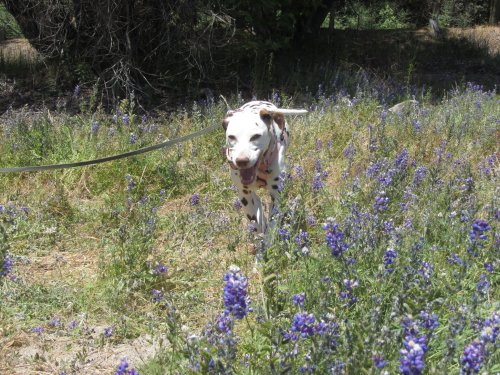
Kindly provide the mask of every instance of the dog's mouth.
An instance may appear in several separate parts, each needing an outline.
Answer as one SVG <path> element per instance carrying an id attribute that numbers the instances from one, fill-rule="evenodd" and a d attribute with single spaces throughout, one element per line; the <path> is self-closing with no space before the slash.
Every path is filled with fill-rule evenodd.
<path id="1" fill-rule="evenodd" d="M 243 185 L 247 185 L 251 184 L 255 180 L 257 172 L 257 166 L 258 162 L 252 167 L 244 169 L 239 169 L 240 177 L 241 181 Z"/>

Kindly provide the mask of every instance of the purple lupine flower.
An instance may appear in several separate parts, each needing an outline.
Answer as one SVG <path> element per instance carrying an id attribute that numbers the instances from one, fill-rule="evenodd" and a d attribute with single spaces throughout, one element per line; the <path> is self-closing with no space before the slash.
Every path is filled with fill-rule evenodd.
<path id="1" fill-rule="evenodd" d="M 305 297 L 305 293 L 299 293 L 301 294 L 292 295 L 293 302 L 295 306 L 299 305 L 300 307 L 304 307 Z"/>
<path id="2" fill-rule="evenodd" d="M 386 362 L 383 356 L 379 354 L 376 354 L 372 356 L 372 360 L 374 364 L 377 369 L 381 369 L 385 367 L 386 366 Z"/>
<path id="3" fill-rule="evenodd" d="M 224 274 L 224 279 L 225 283 L 224 288 L 224 298 L 225 312 L 228 314 L 232 313 L 236 319 L 243 319 L 247 312 L 251 311 L 247 305 L 248 302 L 247 297 L 248 280 L 241 272 L 239 268 L 235 266 L 231 266 L 228 273 Z"/>
<path id="4" fill-rule="evenodd" d="M 422 327 L 430 332 L 434 331 L 439 325 L 438 319 L 437 315 L 426 310 L 427 311 L 421 311 L 419 315 L 420 321 L 419 323 L 421 327 Z"/>
<path id="5" fill-rule="evenodd" d="M 477 283 L 476 288 L 478 292 L 482 295 L 486 295 L 487 294 L 489 289 L 490 283 L 486 277 L 485 273 L 480 276 L 480 281 Z"/>
<path id="6" fill-rule="evenodd" d="M 6 254 L 4 257 L 2 266 L 0 269 L 0 275 L 1 277 L 5 277 L 12 272 L 13 267 L 14 263 L 12 258 L 10 254 Z"/>
<path id="7" fill-rule="evenodd" d="M 333 256 L 338 257 L 344 252 L 348 249 L 349 245 L 343 240 L 345 234 L 339 229 L 338 225 L 333 223 L 333 219 L 328 218 L 326 223 L 323 226 L 323 230 L 327 231 L 326 232 L 325 239 L 327 245 L 331 250 Z"/>
<path id="8" fill-rule="evenodd" d="M 103 331 L 104 337 L 108 338 L 112 336 L 113 334 L 113 327 L 112 326 L 104 328 L 104 333 Z"/>
<path id="9" fill-rule="evenodd" d="M 123 123 L 126 125 L 128 125 L 130 120 L 130 118 L 128 114 L 124 114 L 122 118 Z"/>
<path id="10" fill-rule="evenodd" d="M 232 331 L 234 322 L 231 315 L 228 313 L 224 312 L 217 318 L 216 322 L 216 326 L 219 331 L 224 334 L 228 334 Z"/>
<path id="11" fill-rule="evenodd" d="M 380 212 L 388 209 L 388 203 L 389 199 L 386 195 L 384 191 L 382 191 L 375 197 L 375 201 L 374 208 L 376 212 Z"/>
<path id="12" fill-rule="evenodd" d="M 289 332 L 285 334 L 285 338 L 288 338 L 294 341 L 298 340 L 299 338 L 303 338 L 310 337 L 314 335 L 314 324 L 316 320 L 313 314 L 309 314 L 306 312 L 302 312 L 296 314 L 293 318 L 291 327 Z"/>
<path id="13" fill-rule="evenodd" d="M 134 369 L 129 369 L 129 365 L 126 359 L 127 358 L 123 358 L 120 363 L 115 373 L 115 375 L 139 375 L 139 373 Z"/>
<path id="14" fill-rule="evenodd" d="M 487 221 L 480 219 L 475 219 L 473 223 L 472 228 L 470 231 L 470 241 L 474 243 L 479 243 L 479 240 L 485 241 L 487 239 L 487 235 L 484 233 L 491 229 Z"/>
<path id="15" fill-rule="evenodd" d="M 168 267 L 162 264 L 157 264 L 159 265 L 156 265 L 153 271 L 154 274 L 157 275 L 168 272 Z"/>
<path id="16" fill-rule="evenodd" d="M 281 241 L 286 242 L 286 241 L 290 240 L 290 234 L 288 228 L 285 226 L 281 226 L 279 230 L 279 234 L 280 238 Z"/>
<path id="17" fill-rule="evenodd" d="M 242 204 L 239 198 L 235 198 L 233 201 L 233 208 L 237 210 L 240 210 L 242 208 Z"/>
<path id="18" fill-rule="evenodd" d="M 347 305 L 351 305 L 357 302 L 357 297 L 353 295 L 353 290 L 359 286 L 358 282 L 359 281 L 355 280 L 344 279 L 343 283 L 345 287 L 345 291 L 340 292 L 339 295 L 340 299 L 345 300 L 347 301 Z"/>
<path id="19" fill-rule="evenodd" d="M 486 357 L 485 348 L 484 344 L 480 341 L 476 340 L 471 343 L 465 347 L 462 355 L 460 359 L 461 366 L 460 374 L 473 374 L 478 373 Z"/>
<path id="20" fill-rule="evenodd" d="M 462 266 L 465 267 L 465 263 L 456 253 L 452 253 L 450 257 L 448 259 L 449 263 L 453 265 L 453 264 L 457 264 Z"/>
<path id="21" fill-rule="evenodd" d="M 39 326 L 35 327 L 31 330 L 34 332 L 38 334 L 39 336 L 42 332 L 43 334 L 44 328 L 42 326 Z"/>
<path id="22" fill-rule="evenodd" d="M 193 206 L 197 206 L 199 203 L 199 194 L 197 193 L 195 193 L 191 196 L 190 201 L 191 205 Z"/>
<path id="23" fill-rule="evenodd" d="M 316 172 L 320 173 L 322 170 L 322 165 L 321 158 L 320 160 L 319 158 L 314 160 L 314 168 L 315 172 Z"/>
<path id="24" fill-rule="evenodd" d="M 396 259 L 397 255 L 396 251 L 392 248 L 388 248 L 384 254 L 383 258 L 384 260 L 384 264 L 385 268 L 388 273 L 392 273 L 394 269 L 393 267 Z"/>
<path id="25" fill-rule="evenodd" d="M 127 191 L 130 193 L 135 186 L 135 184 L 132 178 L 128 173 L 125 177 L 128 183 L 127 187 Z"/>
<path id="26" fill-rule="evenodd" d="M 345 157 L 349 159 L 350 159 L 356 155 L 356 151 L 357 151 L 355 146 L 352 143 L 347 146 L 347 148 L 343 151 Z"/>
<path id="27" fill-rule="evenodd" d="M 131 144 L 135 144 L 137 139 L 134 133 L 130 133 L 129 138 L 130 145 Z"/>
<path id="28" fill-rule="evenodd" d="M 54 328 L 57 328 L 55 327 L 59 326 L 60 322 L 60 318 L 58 317 L 54 317 L 56 318 L 51 319 L 49 323 L 50 326 Z"/>
<path id="29" fill-rule="evenodd" d="M 91 130 L 92 134 L 96 135 L 98 131 L 100 126 L 99 127 L 99 123 L 97 121 L 93 121 L 91 128 Z"/>
<path id="30" fill-rule="evenodd" d="M 427 169 L 425 166 L 421 166 L 415 169 L 413 180 L 413 185 L 418 186 L 422 183 L 425 178 L 427 174 Z"/>
<path id="31" fill-rule="evenodd" d="M 422 374 L 425 366 L 424 361 L 424 355 L 427 350 L 427 341 L 426 337 L 422 335 L 418 337 L 414 336 L 407 336 L 404 341 L 404 348 L 400 352 L 401 355 L 400 360 L 400 365 L 399 369 L 403 375 L 418 375 Z"/>
<path id="32" fill-rule="evenodd" d="M 394 161 L 394 167 L 395 167 L 397 171 L 401 172 L 406 169 L 408 162 L 408 152 L 406 148 L 404 148 L 401 152 L 401 153 L 397 155 Z"/>
<path id="33" fill-rule="evenodd" d="M 321 190 L 323 187 L 322 173 L 315 173 L 314 178 L 313 176 L 312 184 L 311 184 L 313 192 L 317 192 Z"/>
<path id="34" fill-rule="evenodd" d="M 298 236 L 297 234 L 294 238 L 294 240 L 299 249 L 300 250 L 308 246 L 309 242 L 308 233 L 301 230 L 300 230 Z"/>
<path id="35" fill-rule="evenodd" d="M 301 179 L 304 177 L 304 171 L 302 166 L 300 165 L 296 165 L 294 169 L 295 171 L 296 176 Z"/>
<path id="36" fill-rule="evenodd" d="M 74 330 L 78 325 L 78 322 L 75 320 L 71 320 L 73 321 L 69 322 L 68 327 L 70 330 Z"/>
<path id="37" fill-rule="evenodd" d="M 416 130 L 416 132 L 420 131 L 421 127 L 421 125 L 419 121 L 417 120 L 419 119 L 413 119 L 412 122 L 413 128 L 415 132 Z"/>
<path id="38" fill-rule="evenodd" d="M 152 298 L 153 302 L 160 302 L 162 300 L 163 296 L 163 292 L 161 290 L 153 289 L 152 290 Z"/>
<path id="39" fill-rule="evenodd" d="M 311 214 L 310 213 L 307 217 L 307 224 L 312 227 L 315 226 L 316 226 L 317 222 L 315 216 Z"/>

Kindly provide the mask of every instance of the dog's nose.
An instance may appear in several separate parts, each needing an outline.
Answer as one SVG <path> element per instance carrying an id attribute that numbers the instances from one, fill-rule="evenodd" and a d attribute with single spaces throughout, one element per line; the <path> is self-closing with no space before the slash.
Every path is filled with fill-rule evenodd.
<path id="1" fill-rule="evenodd" d="M 249 158 L 246 156 L 244 157 L 238 156 L 235 160 L 236 165 L 240 168 L 243 168 L 247 166 L 249 162 Z"/>

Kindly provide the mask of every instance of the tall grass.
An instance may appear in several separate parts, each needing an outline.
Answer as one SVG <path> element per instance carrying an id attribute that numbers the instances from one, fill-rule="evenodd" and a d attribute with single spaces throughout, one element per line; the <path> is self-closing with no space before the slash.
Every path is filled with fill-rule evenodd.
<path id="1" fill-rule="evenodd" d="M 3 227 L 0 332 L 6 342 L 26 335 L 31 339 L 23 345 L 36 347 L 42 354 L 30 360 L 7 350 L 2 365 L 9 370 L 23 365 L 75 374 L 87 371 L 148 374 L 225 373 L 249 374 L 294 373 L 473 373 L 475 368 L 492 373 L 500 372 L 498 344 L 499 315 L 498 180 L 497 136 L 500 113 L 496 95 L 472 84 L 450 93 L 436 104 L 418 96 L 420 104 L 399 115 L 386 111 L 395 93 L 377 91 L 365 80 L 350 97 L 344 91 L 308 93 L 300 103 L 276 94 L 271 98 L 279 105 L 309 108 L 308 117 L 291 119 L 292 141 L 287 158 L 289 169 L 282 181 L 282 192 L 274 219 L 276 224 L 264 240 L 250 232 L 219 150 L 225 140 L 222 130 L 174 148 L 99 166 L 36 174 L 4 175 L 0 181 L 0 220 Z M 110 115 L 100 111 L 73 116 L 13 110 L 2 127 L 1 166 L 55 163 L 104 156 L 191 132 L 221 121 L 226 107 L 216 103 L 199 103 L 168 116 L 141 116 L 124 104 Z M 131 348 L 126 359 L 112 349 L 133 342 L 142 342 L 138 357 Z M 114 353 L 104 365 L 89 354 L 96 350 Z M 63 356 L 57 351 L 57 341 L 67 340 L 70 354 Z M 235 97 L 230 103 L 236 107 L 244 101 Z"/>

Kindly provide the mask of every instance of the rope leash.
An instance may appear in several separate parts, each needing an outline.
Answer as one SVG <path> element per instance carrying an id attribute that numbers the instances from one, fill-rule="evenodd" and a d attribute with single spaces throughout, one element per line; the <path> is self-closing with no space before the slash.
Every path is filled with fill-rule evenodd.
<path id="1" fill-rule="evenodd" d="M 0 168 L 0 173 L 8 173 L 31 172 L 71 168 L 97 164 L 129 157 L 142 154 L 163 148 L 168 148 L 173 146 L 201 136 L 214 130 L 221 126 L 215 125 L 196 132 L 154 145 L 116 155 L 91 160 L 69 163 L 35 166 L 18 167 L 6 168 Z"/>

